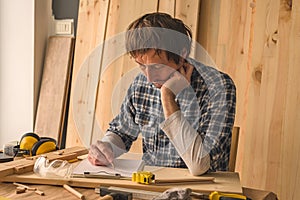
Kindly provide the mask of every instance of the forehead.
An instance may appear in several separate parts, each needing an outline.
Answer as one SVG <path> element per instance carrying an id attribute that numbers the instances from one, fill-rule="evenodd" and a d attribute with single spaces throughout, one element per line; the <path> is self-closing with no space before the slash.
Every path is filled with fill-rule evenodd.
<path id="1" fill-rule="evenodd" d="M 142 64 L 156 63 L 160 63 L 165 62 L 167 57 L 165 52 L 164 51 L 160 51 L 160 53 L 158 53 L 153 49 L 150 50 L 145 52 L 146 53 L 141 54 L 137 54 L 134 59 L 135 59 L 136 62 Z"/>

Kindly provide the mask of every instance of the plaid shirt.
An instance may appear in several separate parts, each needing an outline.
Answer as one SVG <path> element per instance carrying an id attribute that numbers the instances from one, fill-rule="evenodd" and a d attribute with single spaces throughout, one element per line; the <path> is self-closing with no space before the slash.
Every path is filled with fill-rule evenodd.
<path id="1" fill-rule="evenodd" d="M 235 113 L 235 97 L 236 93 L 234 84 L 230 77 L 226 74 L 218 71 L 214 68 L 208 67 L 189 58 L 189 62 L 195 66 L 192 74 L 190 87 L 186 88 L 176 96 L 176 100 L 184 117 L 199 134 L 203 140 L 204 147 L 210 155 L 210 167 L 209 171 L 223 170 L 228 170 L 231 139 L 231 133 L 234 121 Z M 160 124 L 165 121 L 160 96 L 160 90 L 149 83 L 143 74 L 139 74 L 129 88 L 126 96 L 122 104 L 120 114 L 113 119 L 108 130 L 115 133 L 120 136 L 124 143 L 128 151 L 133 141 L 137 139 L 140 132 L 143 137 L 143 159 L 147 165 L 151 165 L 173 167 L 186 167 L 184 162 L 167 136 L 160 128 Z"/>

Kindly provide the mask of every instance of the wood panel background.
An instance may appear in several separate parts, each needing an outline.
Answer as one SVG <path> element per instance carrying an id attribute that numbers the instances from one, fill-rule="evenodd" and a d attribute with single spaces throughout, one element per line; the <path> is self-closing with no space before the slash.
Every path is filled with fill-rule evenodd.
<path id="1" fill-rule="evenodd" d="M 87 144 L 93 140 L 101 137 L 113 115 L 111 107 L 113 91 L 121 77 L 134 68 L 134 64 L 127 56 L 122 56 L 112 62 L 106 70 L 102 69 L 103 52 L 101 48 L 95 53 L 94 48 L 102 45 L 103 41 L 125 30 L 129 22 L 147 12 L 163 11 L 180 18 L 192 28 L 195 38 L 205 48 L 221 70 L 231 75 L 237 87 L 237 109 L 235 125 L 240 126 L 240 135 L 237 162 L 237 170 L 240 174 L 243 186 L 270 190 L 278 194 L 280 199 L 300 199 L 299 185 L 300 181 L 300 91 L 299 87 L 300 81 L 297 77 L 300 73 L 300 55 L 295 52 L 300 52 L 300 0 L 266 0 L 262 1 L 250 0 L 237 1 L 233 0 L 222 1 L 218 0 L 185 1 L 181 0 L 81 0 L 80 4 L 71 95 L 71 106 L 68 124 L 67 141 L 67 146 Z M 78 132 L 82 132 L 87 138 L 83 139 L 78 137 Z M 79 74 L 82 80 L 74 90 Z M 90 87 L 93 82 L 101 79 L 96 86 Z M 80 116 L 78 122 L 74 122 L 74 117 Z M 117 93 L 122 93 L 124 89 L 118 89 Z M 98 68 L 93 66 L 99 63 Z"/>

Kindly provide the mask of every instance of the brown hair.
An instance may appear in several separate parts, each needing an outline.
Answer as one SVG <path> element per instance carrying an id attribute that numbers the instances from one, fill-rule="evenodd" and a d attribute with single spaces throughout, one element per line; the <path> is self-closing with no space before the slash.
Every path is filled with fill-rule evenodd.
<path id="1" fill-rule="evenodd" d="M 166 50 L 167 58 L 173 61 L 178 64 L 183 50 L 189 55 L 191 46 L 191 42 L 192 34 L 190 29 L 180 20 L 172 17 L 168 14 L 164 13 L 150 13 L 143 16 L 132 22 L 128 27 L 126 34 L 126 49 L 132 57 L 136 57 L 139 54 L 143 54 L 150 49 L 154 48 L 158 56 L 162 50 Z"/>

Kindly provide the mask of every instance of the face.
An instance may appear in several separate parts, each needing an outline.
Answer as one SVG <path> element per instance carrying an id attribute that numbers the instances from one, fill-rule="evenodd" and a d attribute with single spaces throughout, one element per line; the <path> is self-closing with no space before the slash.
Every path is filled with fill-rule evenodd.
<path id="1" fill-rule="evenodd" d="M 179 69 L 179 65 L 178 65 L 172 60 L 168 60 L 167 57 L 166 52 L 162 51 L 159 55 L 156 53 L 154 49 L 152 49 L 143 54 L 138 55 L 135 59 L 135 60 L 139 65 L 140 69 L 142 70 L 144 74 L 147 78 L 148 82 L 151 82 L 155 87 L 160 88 L 161 88 L 163 84 L 167 81 L 174 72 Z"/>

